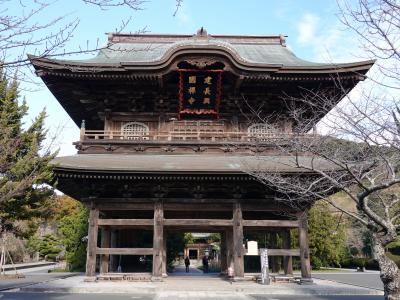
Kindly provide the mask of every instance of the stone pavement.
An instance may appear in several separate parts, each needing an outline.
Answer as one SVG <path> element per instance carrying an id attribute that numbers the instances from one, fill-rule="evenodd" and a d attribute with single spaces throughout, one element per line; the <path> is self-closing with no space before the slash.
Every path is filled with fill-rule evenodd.
<path id="1" fill-rule="evenodd" d="M 250 281 L 236 282 L 230 282 L 220 278 L 210 277 L 197 277 L 193 276 L 181 277 L 175 277 L 173 276 L 166 278 L 161 282 L 112 282 L 108 281 L 96 282 L 84 282 L 84 276 L 75 276 L 70 278 L 55 280 L 50 282 L 37 284 L 27 287 L 21 289 L 21 291 L 28 292 L 48 292 L 71 293 L 125 293 L 134 295 L 135 293 L 144 294 L 153 294 L 157 295 L 157 299 L 162 299 L 189 298 L 194 295 L 201 298 L 204 293 L 204 297 L 219 298 L 227 297 L 227 294 L 238 296 L 238 299 L 246 299 L 246 295 L 257 294 L 282 295 L 381 295 L 384 293 L 379 290 L 352 286 L 350 285 L 317 279 L 314 280 L 315 284 L 309 285 L 300 285 L 293 283 L 288 283 L 274 284 L 267 286 Z"/>
<path id="2" fill-rule="evenodd" d="M 350 284 L 354 286 L 357 286 L 378 289 L 383 290 L 383 284 L 381 280 L 379 271 L 356 272 L 329 272 L 325 273 L 321 272 L 317 272 L 313 273 L 313 276 L 318 279 L 329 280 L 337 282 Z"/>
<path id="3" fill-rule="evenodd" d="M 189 271 L 187 274 L 185 270 L 185 265 L 181 264 L 178 264 L 174 266 L 174 268 L 173 272 L 169 273 L 168 275 L 173 277 L 177 276 L 194 277 L 192 276 L 199 277 L 197 276 L 204 277 L 210 277 L 219 278 L 219 273 L 205 273 L 197 268 L 200 264 L 196 263 L 198 264 L 192 262 L 192 263 L 189 267 Z"/>
<path id="4" fill-rule="evenodd" d="M 193 264 L 189 266 L 189 273 L 186 273 L 185 266 L 186 265 L 181 264 L 175 266 L 173 272 L 168 275 L 171 276 L 203 276 L 207 274 L 205 274 L 195 266 Z"/>
<path id="5" fill-rule="evenodd" d="M 52 266 L 56 265 L 56 263 L 54 262 L 43 261 L 39 261 L 37 262 L 25 263 L 9 264 L 5 264 L 3 267 L 5 271 L 9 271 L 13 272 L 15 269 L 19 270 L 23 269 L 27 269 L 35 267 Z"/>

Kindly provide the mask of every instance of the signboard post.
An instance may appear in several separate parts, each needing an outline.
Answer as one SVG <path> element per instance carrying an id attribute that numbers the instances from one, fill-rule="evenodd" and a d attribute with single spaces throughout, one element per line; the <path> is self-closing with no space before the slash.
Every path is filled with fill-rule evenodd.
<path id="1" fill-rule="evenodd" d="M 268 252 L 266 248 L 261 248 L 260 250 L 261 268 L 261 283 L 265 285 L 269 285 L 270 284 L 269 273 L 268 254 Z"/>

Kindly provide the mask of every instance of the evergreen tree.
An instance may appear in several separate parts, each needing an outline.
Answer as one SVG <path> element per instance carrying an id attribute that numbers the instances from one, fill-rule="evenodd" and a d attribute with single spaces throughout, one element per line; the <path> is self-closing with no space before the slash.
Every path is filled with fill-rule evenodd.
<path id="1" fill-rule="evenodd" d="M 319 202 L 309 211 L 309 240 L 311 263 L 314 268 L 318 269 L 322 266 L 339 266 L 346 253 L 345 227 L 340 217 L 330 212 L 328 204 L 323 202 Z"/>
<path id="2" fill-rule="evenodd" d="M 48 205 L 44 205 L 54 191 L 44 183 L 52 181 L 52 170 L 49 162 L 56 156 L 48 150 L 43 149 L 43 145 L 46 135 L 46 131 L 44 128 L 45 111 L 43 111 L 36 117 L 28 128 L 24 128 L 23 118 L 27 115 L 28 108 L 25 101 L 19 102 L 18 84 L 16 80 L 9 82 L 4 74 L 0 69 L 0 232 L 9 231 L 13 231 L 20 234 L 14 225 L 17 220 L 28 220 L 36 216 L 42 216 L 47 211 Z"/>
<path id="3" fill-rule="evenodd" d="M 43 237 L 39 244 L 39 250 L 40 256 L 48 260 L 55 260 L 58 255 L 61 251 L 60 242 L 54 235 L 48 234 L 44 236 Z"/>
<path id="4" fill-rule="evenodd" d="M 70 271 L 82 271 L 85 269 L 86 259 L 86 243 L 84 240 L 88 233 L 88 211 L 83 204 L 73 199 L 66 196 L 63 196 L 58 199 L 56 215 L 56 220 L 58 224 L 58 229 L 63 246 L 64 245 L 66 253 L 65 257 Z"/>

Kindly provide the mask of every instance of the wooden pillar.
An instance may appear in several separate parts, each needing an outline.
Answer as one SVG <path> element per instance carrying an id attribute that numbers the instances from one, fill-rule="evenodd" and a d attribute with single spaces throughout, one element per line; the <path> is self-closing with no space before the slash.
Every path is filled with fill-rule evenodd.
<path id="1" fill-rule="evenodd" d="M 293 275 L 293 269 L 292 256 L 284 256 L 283 260 L 284 272 L 285 275 Z M 286 229 L 282 231 L 283 247 L 285 249 L 291 249 L 291 241 L 290 230 L 288 229 Z"/>
<path id="2" fill-rule="evenodd" d="M 228 270 L 230 267 L 233 271 L 234 270 L 233 257 L 233 235 L 232 228 L 229 228 L 226 232 L 226 259 L 227 268 L 226 270 L 229 275 Z"/>
<path id="3" fill-rule="evenodd" d="M 226 232 L 221 232 L 221 237 L 220 252 L 220 258 L 221 274 L 226 274 L 227 272 L 227 256 L 226 237 Z"/>
<path id="4" fill-rule="evenodd" d="M 164 232 L 163 238 L 162 261 L 162 275 L 163 277 L 167 277 L 167 241 L 166 232 Z"/>
<path id="5" fill-rule="evenodd" d="M 114 272 L 117 270 L 118 262 L 118 256 L 116 255 L 110 255 L 110 263 L 109 270 L 110 272 Z M 113 248 L 117 248 L 117 232 L 115 229 L 111 229 L 110 232 L 110 247 Z"/>
<path id="6" fill-rule="evenodd" d="M 90 209 L 89 217 L 88 238 L 87 253 L 86 272 L 86 276 L 90 277 L 94 277 L 95 276 L 96 266 L 96 251 L 97 245 L 98 229 L 98 225 L 99 211 L 92 203 L 92 207 Z"/>
<path id="7" fill-rule="evenodd" d="M 163 244 L 163 206 L 161 202 L 156 202 L 154 206 L 154 218 L 153 241 L 153 270 L 152 274 L 153 276 L 153 280 L 161 280 L 162 276 Z"/>
<path id="8" fill-rule="evenodd" d="M 281 257 L 275 256 L 271 256 L 271 268 L 273 273 L 279 273 L 279 268 L 280 270 L 279 263 L 279 258 Z M 272 249 L 276 249 L 278 248 L 277 237 L 277 232 L 271 232 L 270 235 L 270 246 Z"/>
<path id="9" fill-rule="evenodd" d="M 244 255 L 243 244 L 243 220 L 242 215 L 241 204 L 238 202 L 234 204 L 233 213 L 233 254 L 234 274 L 235 278 L 239 280 L 244 278 L 244 258 L 243 253 Z"/>
<path id="10" fill-rule="evenodd" d="M 308 282 L 312 282 L 311 275 L 310 259 L 309 252 L 308 235 L 308 231 L 307 212 L 306 212 L 299 214 L 299 243 L 300 249 L 301 271 L 301 278 L 302 282 L 306 283 Z"/>
<path id="11" fill-rule="evenodd" d="M 104 248 L 109 248 L 110 246 L 110 228 L 108 227 L 103 227 L 101 233 L 101 247 Z M 101 258 L 100 273 L 108 273 L 109 271 L 109 259 L 110 255 L 108 254 L 104 254 L 100 256 L 102 257 Z"/>

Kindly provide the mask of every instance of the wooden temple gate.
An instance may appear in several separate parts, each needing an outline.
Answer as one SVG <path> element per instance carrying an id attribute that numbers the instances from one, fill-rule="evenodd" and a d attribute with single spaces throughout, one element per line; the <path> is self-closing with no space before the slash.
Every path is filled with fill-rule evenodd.
<path id="1" fill-rule="evenodd" d="M 244 259 L 245 251 L 243 244 L 245 230 L 255 230 L 259 231 L 274 230 L 278 232 L 283 240 L 284 249 L 269 249 L 269 256 L 284 256 L 284 272 L 288 275 L 293 274 L 292 256 L 300 256 L 301 266 L 301 276 L 303 280 L 311 280 L 309 252 L 307 236 L 307 221 L 305 213 L 297 213 L 297 220 L 247 220 L 243 218 L 243 210 L 252 210 L 256 209 L 263 211 L 262 206 L 242 205 L 239 200 L 229 205 L 201 205 L 204 211 L 231 210 L 233 219 L 173 219 L 164 217 L 164 209 L 176 209 L 177 204 L 164 204 L 161 200 L 154 203 L 138 203 L 126 205 L 121 209 L 147 210 L 152 207 L 154 215 L 153 219 L 115 219 L 99 218 L 100 213 L 105 213 L 109 210 L 119 209 L 113 205 L 97 205 L 92 201 L 90 208 L 86 275 L 93 278 L 96 274 L 96 262 L 98 254 L 100 258 L 100 274 L 109 273 L 110 255 L 153 255 L 152 280 L 159 280 L 166 275 L 166 230 L 182 231 L 199 230 L 206 232 L 221 232 L 221 271 L 226 274 L 228 268 L 232 268 L 234 272 L 234 279 L 239 280 L 244 278 Z M 111 246 L 112 234 L 118 227 L 133 228 L 146 228 L 153 231 L 153 248 L 115 248 Z M 290 235 L 289 230 L 297 227 L 299 234 L 299 249 L 290 249 Z M 199 209 L 199 205 L 182 204 L 186 210 Z M 97 237 L 100 231 L 101 247 L 98 247 Z M 273 263 L 273 271 L 277 272 L 276 268 Z"/>
<path id="2" fill-rule="evenodd" d="M 315 138 L 306 133 L 322 115 L 311 106 L 291 99 L 311 98 L 320 90 L 337 103 L 362 79 L 375 61 L 369 61 L 340 64 L 325 64 L 309 62 L 298 58 L 287 49 L 285 36 L 256 36 L 210 35 L 203 28 L 193 35 L 134 34 L 110 33 L 107 46 L 102 49 L 97 57 L 78 61 L 69 61 L 50 58 L 29 56 L 35 70 L 76 124 L 81 127 L 80 138 L 75 144 L 79 154 L 57 158 L 53 161 L 57 188 L 66 194 L 86 204 L 90 210 L 86 275 L 95 277 L 97 256 L 100 257 L 100 273 L 108 273 L 109 265 L 114 266 L 116 255 L 153 255 L 152 277 L 159 280 L 166 272 L 166 232 L 179 231 L 221 232 L 222 236 L 223 272 L 232 267 L 236 279 L 244 278 L 244 257 L 243 238 L 246 231 L 273 231 L 280 234 L 284 249 L 269 249 L 269 256 L 284 256 L 284 268 L 286 275 L 292 272 L 291 257 L 300 255 L 302 279 L 310 280 L 310 261 L 307 237 L 307 211 L 311 206 L 301 203 L 299 211 L 276 200 L 286 197 L 248 175 L 257 171 L 275 174 L 313 176 L 295 165 L 292 156 L 282 156 L 277 149 L 293 138 Z M 147 230 L 153 233 L 153 241 L 146 241 L 147 248 L 117 246 L 115 230 L 121 228 Z M 299 132 L 296 120 L 288 110 L 288 98 L 291 105 L 299 108 L 309 127 Z M 299 249 L 290 249 L 290 229 L 298 228 Z M 311 164 L 310 154 L 302 153 L 296 159 Z M 271 265 L 276 272 L 276 261 Z M 312 159 L 312 164 L 322 163 Z"/>

